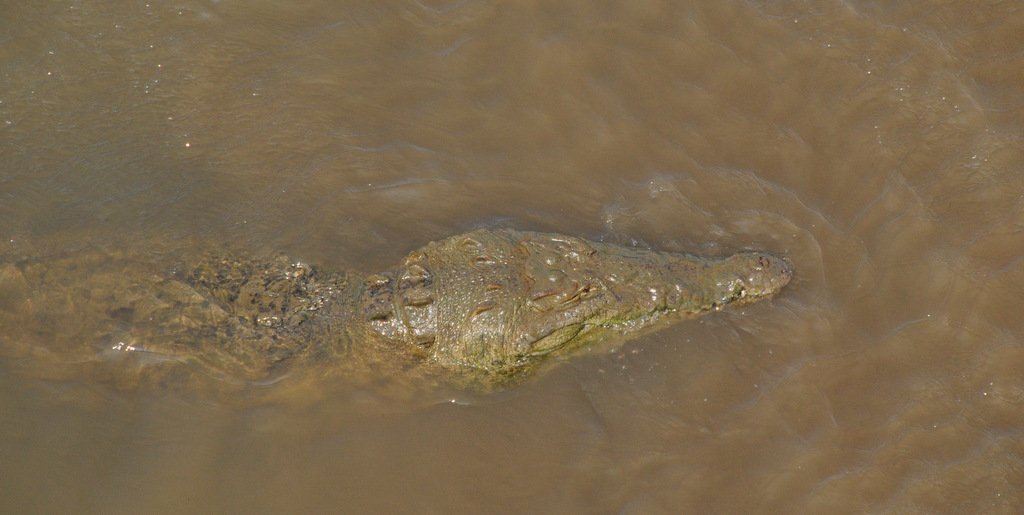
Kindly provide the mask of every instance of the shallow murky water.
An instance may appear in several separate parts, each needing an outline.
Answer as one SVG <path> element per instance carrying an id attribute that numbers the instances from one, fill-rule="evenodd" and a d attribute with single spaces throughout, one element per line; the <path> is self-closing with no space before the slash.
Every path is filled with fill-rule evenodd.
<path id="1" fill-rule="evenodd" d="M 3 512 L 254 512 L 937 513 L 1019 513 L 1024 510 L 1024 149 L 1024 9 L 1016 2 L 731 1 L 535 2 L 185 2 L 4 3 L 0 30 L 0 233 L 5 261 L 103 245 L 146 252 L 144 241 L 216 241 L 257 253 L 282 251 L 329 268 L 382 269 L 426 242 L 477 227 L 510 226 L 711 255 L 758 247 L 788 256 L 798 274 L 780 298 L 647 334 L 613 352 L 592 352 L 511 390 L 486 396 L 425 388 L 403 395 L 338 378 L 261 388 L 262 400 L 175 390 L 116 388 L 90 378 L 44 373 L 18 349 L 51 343 L 0 336 L 0 472 Z M 19 302 L 0 291 L 0 306 Z"/>

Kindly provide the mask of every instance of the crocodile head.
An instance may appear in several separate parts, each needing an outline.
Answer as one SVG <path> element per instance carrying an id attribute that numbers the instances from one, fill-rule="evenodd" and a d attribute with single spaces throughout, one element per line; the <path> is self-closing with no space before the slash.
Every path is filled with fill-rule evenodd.
<path id="1" fill-rule="evenodd" d="M 552 353 L 566 353 L 603 331 L 626 332 L 654 325 L 664 319 L 679 319 L 771 296 L 788 283 L 793 271 L 783 259 L 761 252 L 742 253 L 717 260 L 595 242 L 560 235 L 504 230 L 482 230 L 436 242 L 410 254 L 402 268 L 372 277 L 363 304 L 377 333 L 415 345 L 437 363 L 450 368 L 468 368 L 503 374 L 514 372 Z"/>

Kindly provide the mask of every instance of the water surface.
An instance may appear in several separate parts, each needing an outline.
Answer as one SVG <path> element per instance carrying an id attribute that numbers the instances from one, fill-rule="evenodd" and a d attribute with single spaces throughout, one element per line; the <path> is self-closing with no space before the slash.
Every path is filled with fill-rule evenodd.
<path id="1" fill-rule="evenodd" d="M 780 298 L 644 335 L 613 352 L 592 352 L 510 391 L 484 396 L 425 388 L 406 396 L 333 377 L 301 388 L 261 387 L 264 401 L 175 390 L 121 388 L 69 373 L 50 374 L 23 350 L 56 348 L 47 339 L 0 337 L 0 470 L 3 512 L 346 512 L 837 513 L 1018 513 L 1024 510 L 1024 264 L 1024 11 L 1017 2 L 866 1 L 378 2 L 175 1 L 4 3 L 0 31 L 0 239 L 5 260 L 40 258 L 99 245 L 146 253 L 145 242 L 215 241 L 257 253 L 280 251 L 327 268 L 383 269 L 428 241 L 479 227 L 508 226 L 716 256 L 754 247 L 788 256 L 798 275 Z M 0 304 L 19 302 L 0 291 Z"/>

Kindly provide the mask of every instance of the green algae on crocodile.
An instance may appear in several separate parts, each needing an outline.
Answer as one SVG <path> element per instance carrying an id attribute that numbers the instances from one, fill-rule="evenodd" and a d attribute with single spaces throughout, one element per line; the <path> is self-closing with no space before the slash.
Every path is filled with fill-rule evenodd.
<path id="1" fill-rule="evenodd" d="M 267 260 L 214 257 L 138 273 L 127 260 L 102 255 L 83 260 L 75 255 L 58 264 L 44 261 L 0 265 L 0 323 L 13 324 L 22 316 L 40 332 L 54 331 L 112 353 L 145 357 L 157 368 L 187 365 L 224 380 L 257 381 L 272 379 L 299 364 L 313 362 L 352 369 L 366 364 L 398 363 L 392 370 L 424 369 L 457 382 L 504 383 L 520 379 L 548 357 L 569 355 L 583 343 L 599 340 L 606 334 L 621 334 L 772 296 L 788 283 L 792 270 L 783 259 L 761 252 L 746 252 L 723 258 L 707 258 L 614 245 L 560 235 L 500 229 L 476 231 L 434 242 L 409 254 L 398 266 L 369 275 L 326 271 L 279 257 Z M 75 334 L 75 324 L 92 328 Z M 75 319 L 75 311 L 82 311 L 87 319 Z"/>

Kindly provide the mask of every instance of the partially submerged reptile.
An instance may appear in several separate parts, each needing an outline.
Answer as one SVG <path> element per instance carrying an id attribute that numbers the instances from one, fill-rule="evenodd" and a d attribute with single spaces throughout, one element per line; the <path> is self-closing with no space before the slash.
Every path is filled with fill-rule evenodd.
<path id="1" fill-rule="evenodd" d="M 722 258 L 704 258 L 597 242 L 561 235 L 500 229 L 475 231 L 434 242 L 410 253 L 399 266 L 369 276 L 326 271 L 282 258 L 268 260 L 202 259 L 196 264 L 146 268 L 131 259 L 100 252 L 54 260 L 25 260 L 0 265 L 0 329 L 9 343 L 48 341 L 88 347 L 96 356 L 131 355 L 151 368 L 182 367 L 220 378 L 247 381 L 271 380 L 299 362 L 400 363 L 404 370 L 426 367 L 445 375 L 481 383 L 502 384 L 522 376 L 547 357 L 567 354 L 591 341 L 717 310 L 729 304 L 744 304 L 773 295 L 789 282 L 792 272 L 786 260 L 763 252 L 745 252 Z"/>

